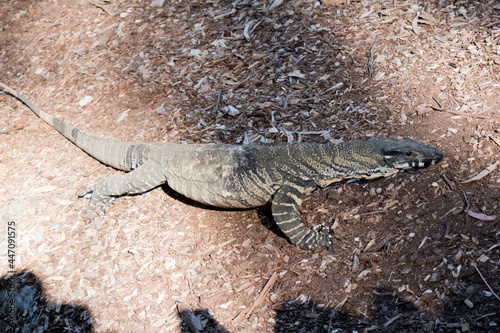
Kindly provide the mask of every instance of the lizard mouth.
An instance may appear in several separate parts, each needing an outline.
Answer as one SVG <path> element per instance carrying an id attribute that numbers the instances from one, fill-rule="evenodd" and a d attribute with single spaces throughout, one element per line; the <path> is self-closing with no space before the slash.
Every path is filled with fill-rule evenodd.
<path id="1" fill-rule="evenodd" d="M 441 152 L 437 151 L 433 153 L 431 157 L 425 158 L 419 161 L 415 161 L 411 163 L 411 167 L 416 168 L 423 168 L 428 167 L 432 165 L 434 165 L 438 163 L 443 159 L 443 155 Z"/>
<path id="2" fill-rule="evenodd" d="M 440 151 L 435 151 L 429 156 L 425 156 L 414 159 L 410 159 L 411 155 L 399 155 L 399 157 L 395 156 L 385 155 L 386 163 L 394 168 L 401 169 L 399 170 L 414 169 L 425 168 L 438 163 L 443 159 L 443 155 Z"/>

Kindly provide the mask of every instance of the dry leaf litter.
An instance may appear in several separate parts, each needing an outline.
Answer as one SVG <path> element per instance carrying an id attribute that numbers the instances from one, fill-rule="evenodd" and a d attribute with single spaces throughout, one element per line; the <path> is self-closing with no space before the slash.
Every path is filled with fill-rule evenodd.
<path id="1" fill-rule="evenodd" d="M 333 142 L 389 136 L 411 137 L 443 150 L 447 159 L 436 167 L 372 182 L 342 184 L 313 192 L 302 206 L 301 215 L 308 225 L 323 223 L 335 229 L 335 244 L 332 251 L 302 252 L 277 233 L 266 208 L 244 211 L 219 210 L 196 204 L 163 187 L 139 196 L 121 198 L 91 225 L 85 221 L 86 200 L 76 198 L 78 191 L 115 172 L 85 155 L 12 98 L 0 95 L 0 245 L 3 298 L 9 281 L 7 222 L 16 221 L 16 263 L 18 292 L 26 296 L 18 320 L 31 330 L 65 327 L 81 331 L 118 332 L 226 331 L 231 332 L 302 332 L 401 331 L 490 332 L 499 330 L 500 173 L 496 167 L 500 150 L 500 7 L 497 1 L 435 1 L 431 2 L 367 1 L 205 1 L 141 0 L 121 1 L 10 1 L 1 5 L 0 63 L 1 81 L 19 90 L 43 109 L 85 131 L 106 139 L 187 143 L 292 142 Z"/>

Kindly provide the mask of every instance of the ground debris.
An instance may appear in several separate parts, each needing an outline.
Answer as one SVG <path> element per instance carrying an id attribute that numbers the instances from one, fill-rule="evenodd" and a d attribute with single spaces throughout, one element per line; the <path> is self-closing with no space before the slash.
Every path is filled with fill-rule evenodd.
<path id="1" fill-rule="evenodd" d="M 164 188 L 122 199 L 91 225 L 84 222 L 85 199 L 75 198 L 80 190 L 114 173 L 70 145 L 17 104 L 0 95 L 0 224 L 19 222 L 15 269 L 36 272 L 47 298 L 59 300 L 53 304 L 86 304 L 97 332 L 121 331 L 179 332 L 182 328 L 176 300 L 183 300 L 208 331 L 252 332 L 335 331 L 341 332 L 385 330 L 390 332 L 457 331 L 489 332 L 498 330 L 499 220 L 487 218 L 499 215 L 500 181 L 497 164 L 487 175 L 481 173 L 498 159 L 498 123 L 500 106 L 498 8 L 494 1 L 458 2 L 282 1 L 123 1 L 45 0 L 2 3 L 2 52 L 0 65 L 2 81 L 22 91 L 43 109 L 101 138 L 126 141 L 161 141 L 181 143 L 338 142 L 381 137 L 411 137 L 442 150 L 447 158 L 438 166 L 417 172 L 399 173 L 385 179 L 337 184 L 313 192 L 306 198 L 300 214 L 308 225 L 333 225 L 335 241 L 332 251 L 303 252 L 292 245 L 278 232 L 266 209 L 239 211 L 218 210 L 196 204 Z M 256 303 L 271 271 L 279 276 L 249 317 L 236 324 L 230 320 Z M 0 253 L 7 253 L 6 233 L 0 235 Z M 2 260 L 2 271 L 8 271 L 7 260 Z"/>

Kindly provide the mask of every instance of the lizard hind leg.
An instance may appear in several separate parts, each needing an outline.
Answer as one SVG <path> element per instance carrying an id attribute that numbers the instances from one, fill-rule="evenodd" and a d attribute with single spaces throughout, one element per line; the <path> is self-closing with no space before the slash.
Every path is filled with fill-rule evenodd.
<path id="1" fill-rule="evenodd" d="M 129 173 L 123 174 L 114 174 L 103 179 L 93 186 L 79 193 L 79 198 L 91 194 L 90 201 L 87 210 L 87 217 L 90 223 L 92 219 L 92 214 L 95 208 L 105 212 L 105 207 L 110 205 L 119 197 L 128 194 L 137 194 L 145 192 L 165 183 L 167 179 L 162 170 L 161 166 L 157 162 L 148 161 L 143 164 Z"/>
<path id="2" fill-rule="evenodd" d="M 302 202 L 303 197 L 315 188 L 315 183 L 309 183 L 302 184 L 298 183 L 285 183 L 274 196 L 272 202 L 272 211 L 275 221 L 282 231 L 285 233 L 292 243 L 297 245 L 303 249 L 309 250 L 316 246 L 323 246 L 330 250 L 333 244 L 332 233 L 330 229 L 320 225 L 315 226 L 308 230 L 303 224 L 298 215 L 297 209 Z"/>

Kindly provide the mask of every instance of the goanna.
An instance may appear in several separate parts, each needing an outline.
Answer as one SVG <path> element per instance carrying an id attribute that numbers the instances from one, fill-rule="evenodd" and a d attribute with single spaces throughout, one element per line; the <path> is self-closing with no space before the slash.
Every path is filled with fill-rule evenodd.
<path id="1" fill-rule="evenodd" d="M 70 141 L 95 159 L 104 164 L 128 173 L 111 175 L 80 194 L 92 194 L 86 215 L 90 219 L 94 208 L 110 205 L 116 198 L 128 194 L 136 194 L 144 192 L 166 183 L 175 191 L 196 201 L 212 206 L 230 208 L 248 208 L 262 206 L 271 201 L 272 214 L 276 223 L 292 243 L 303 249 L 310 249 L 316 246 L 332 247 L 331 229 L 318 225 L 310 229 L 306 228 L 300 219 L 297 210 L 305 196 L 317 187 L 324 187 L 332 183 L 351 178 L 372 178 L 388 176 L 404 169 L 426 167 L 439 162 L 444 155 L 436 149 L 407 138 L 399 139 L 387 138 L 331 144 L 297 143 L 277 143 L 236 145 L 220 144 L 184 144 L 137 142 L 120 142 L 104 140 L 88 134 L 44 112 L 31 102 L 7 86 L 0 83 L 4 92 L 20 100 L 38 116 Z"/>

